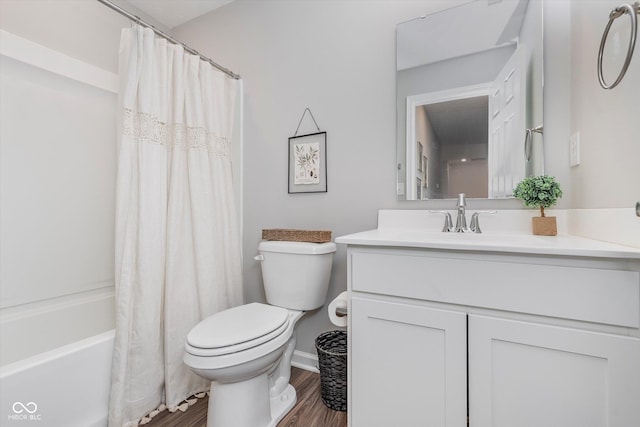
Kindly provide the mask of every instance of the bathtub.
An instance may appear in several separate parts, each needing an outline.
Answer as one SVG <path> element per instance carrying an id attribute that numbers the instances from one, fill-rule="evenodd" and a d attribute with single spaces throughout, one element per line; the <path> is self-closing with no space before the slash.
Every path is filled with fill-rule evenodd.
<path id="1" fill-rule="evenodd" d="M 7 426 L 87 427 L 106 426 L 111 372 L 111 362 L 115 331 L 111 330 L 41 354 L 0 367 L 0 425 Z"/>

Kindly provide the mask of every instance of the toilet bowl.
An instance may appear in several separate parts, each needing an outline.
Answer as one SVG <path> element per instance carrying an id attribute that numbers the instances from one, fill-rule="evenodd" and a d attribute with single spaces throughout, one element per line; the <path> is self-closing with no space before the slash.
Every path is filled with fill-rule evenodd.
<path id="1" fill-rule="evenodd" d="M 274 427 L 296 403 L 296 390 L 289 384 L 291 358 L 295 349 L 295 326 L 306 311 L 318 308 L 324 304 L 328 287 L 335 243 L 272 242 L 261 242 L 256 260 L 261 261 L 267 304 L 257 303 L 246 304 L 217 313 L 203 320 L 188 333 L 183 360 L 193 372 L 211 382 L 207 423 L 207 427 Z"/>

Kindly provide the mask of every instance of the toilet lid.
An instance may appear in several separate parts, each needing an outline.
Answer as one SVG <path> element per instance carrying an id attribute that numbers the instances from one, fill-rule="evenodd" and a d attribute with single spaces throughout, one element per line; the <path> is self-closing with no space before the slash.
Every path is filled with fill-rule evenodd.
<path id="1" fill-rule="evenodd" d="M 219 349 L 244 343 L 258 345 L 279 335 L 285 330 L 288 324 L 288 311 L 284 308 L 258 303 L 252 303 L 221 311 L 203 320 L 190 331 L 187 337 L 188 344 L 194 347 L 206 349 Z M 254 345 L 244 345 L 240 347 L 250 347 Z M 261 342 L 253 343 L 256 339 Z"/>

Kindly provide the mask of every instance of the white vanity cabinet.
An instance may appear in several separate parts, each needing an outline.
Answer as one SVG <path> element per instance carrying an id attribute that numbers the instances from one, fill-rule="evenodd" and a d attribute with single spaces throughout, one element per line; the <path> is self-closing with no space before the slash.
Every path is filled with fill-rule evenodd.
<path id="1" fill-rule="evenodd" d="M 351 337 L 350 394 L 349 402 L 351 406 L 349 417 L 353 426 L 459 426 L 466 425 L 466 362 L 466 313 L 437 309 L 368 298 L 351 297 Z"/>
<path id="2" fill-rule="evenodd" d="M 490 251 L 355 244 L 347 238 L 337 242 L 348 243 L 349 335 L 349 426 L 354 427 L 420 426 L 475 427 L 552 426 L 565 427 L 621 427 L 640 426 L 640 258 L 633 254 L 626 258 Z"/>
<path id="3" fill-rule="evenodd" d="M 469 408 L 473 426 L 517 426 L 521 425 L 542 426 L 640 426 L 640 341 L 636 338 L 569 328 L 483 316 L 469 315 Z"/>

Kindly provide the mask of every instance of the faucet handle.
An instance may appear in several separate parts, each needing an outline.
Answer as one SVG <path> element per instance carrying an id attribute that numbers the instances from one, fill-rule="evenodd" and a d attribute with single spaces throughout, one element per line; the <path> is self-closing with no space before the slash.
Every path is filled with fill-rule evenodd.
<path id="1" fill-rule="evenodd" d="M 475 233 L 482 233 L 481 229 L 480 229 L 478 217 L 481 214 L 495 214 L 498 212 L 495 210 L 481 210 L 473 213 L 472 216 L 470 224 L 470 230 Z"/>
<path id="2" fill-rule="evenodd" d="M 466 207 L 466 197 L 465 193 L 461 193 L 458 195 L 457 206 L 458 207 Z"/>
<path id="3" fill-rule="evenodd" d="M 445 223 L 443 227 L 442 232 L 450 232 L 453 228 L 453 224 L 451 215 L 448 211 L 440 210 L 430 210 L 429 213 L 435 213 L 444 214 L 445 216 Z"/>

